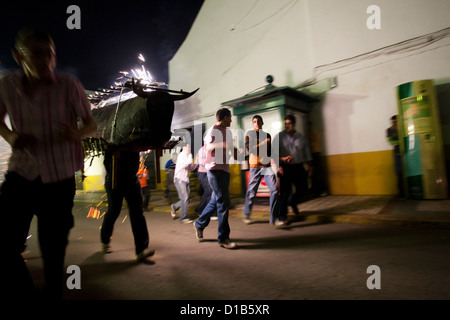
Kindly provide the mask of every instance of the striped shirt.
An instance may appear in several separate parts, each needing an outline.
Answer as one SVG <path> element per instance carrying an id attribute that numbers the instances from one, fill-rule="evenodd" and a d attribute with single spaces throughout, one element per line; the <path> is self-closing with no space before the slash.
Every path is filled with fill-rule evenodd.
<path id="1" fill-rule="evenodd" d="M 80 140 L 75 141 L 62 139 L 58 134 L 58 125 L 65 124 L 77 130 L 79 121 L 84 122 L 90 116 L 91 108 L 83 87 L 79 81 L 67 75 L 56 74 L 53 82 L 43 85 L 41 90 L 36 90 L 32 96 L 25 93 L 22 80 L 25 75 L 21 70 L 9 73 L 0 79 L 0 121 L 4 123 L 5 116 L 8 114 L 12 129 L 19 134 L 26 134 L 35 137 L 35 143 L 20 150 L 13 148 L 8 167 L 8 171 L 13 171 L 27 179 L 32 180 L 41 177 L 42 183 L 52 183 L 61 181 L 74 176 L 75 172 L 82 168 L 84 156 Z"/>

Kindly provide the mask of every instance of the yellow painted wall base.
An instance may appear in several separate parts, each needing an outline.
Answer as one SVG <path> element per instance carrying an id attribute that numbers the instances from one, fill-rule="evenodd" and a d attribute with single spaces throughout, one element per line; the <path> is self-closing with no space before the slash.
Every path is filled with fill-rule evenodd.
<path id="1" fill-rule="evenodd" d="M 241 175 L 240 166 L 239 164 L 231 164 L 230 167 L 230 194 L 233 195 L 242 195 Z"/>
<path id="2" fill-rule="evenodd" d="M 327 166 L 328 181 L 330 194 L 341 195 L 392 195 L 397 194 L 397 178 L 395 174 L 393 156 L 393 151 L 383 151 L 360 153 L 324 156 Z"/>
<path id="3" fill-rule="evenodd" d="M 98 191 L 105 191 L 103 177 L 102 175 L 91 175 L 93 176 L 88 176 L 84 179 L 83 184 L 83 190 Z"/>
<path id="4" fill-rule="evenodd" d="M 241 186 L 241 181 L 240 164 L 230 164 L 230 195 L 242 195 Z M 157 183 L 156 186 L 157 190 L 165 190 L 166 186 L 167 179 L 166 174 L 166 170 L 161 170 L 161 183 Z M 191 181 L 191 190 L 193 191 L 197 190 L 200 185 L 198 179 L 191 176 L 190 183 Z"/>
<path id="5" fill-rule="evenodd" d="M 360 153 L 334 155 L 324 156 L 328 179 L 329 193 L 336 195 L 393 195 L 397 194 L 397 182 L 394 168 L 393 155 L 391 150 L 383 151 Z M 230 194 L 239 196 L 242 195 L 240 165 L 233 163 L 230 167 Z M 100 191 L 104 191 L 104 184 L 102 175 L 87 176 L 83 182 L 83 190 Z M 166 180 L 165 170 L 161 170 L 161 183 L 157 183 L 157 190 L 165 190 Z"/>

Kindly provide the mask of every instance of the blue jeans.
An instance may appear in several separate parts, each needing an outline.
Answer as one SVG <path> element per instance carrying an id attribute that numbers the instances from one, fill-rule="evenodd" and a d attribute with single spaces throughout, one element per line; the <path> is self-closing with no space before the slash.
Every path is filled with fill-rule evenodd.
<path id="1" fill-rule="evenodd" d="M 190 184 L 188 183 L 175 178 L 174 183 L 178 193 L 179 201 L 173 204 L 173 208 L 177 211 L 180 207 L 181 208 L 181 212 L 179 218 L 180 221 L 187 218 L 189 200 L 190 198 Z"/>
<path id="2" fill-rule="evenodd" d="M 243 212 L 245 217 L 249 219 L 252 208 L 254 199 L 256 195 L 258 188 L 263 176 L 267 186 L 270 190 L 270 223 L 274 223 L 278 217 L 279 211 L 279 200 L 277 186 L 276 181 L 276 177 L 271 167 L 255 168 L 250 167 L 249 182 L 247 189 L 244 207 Z"/>
<path id="3" fill-rule="evenodd" d="M 230 229 L 228 221 L 230 202 L 229 188 L 230 180 L 230 173 L 220 170 L 211 170 L 207 172 L 208 179 L 212 190 L 211 199 L 203 211 L 200 217 L 195 222 L 196 229 L 203 230 L 208 226 L 211 217 L 217 210 L 218 222 L 218 241 L 223 242 L 229 239 Z"/>

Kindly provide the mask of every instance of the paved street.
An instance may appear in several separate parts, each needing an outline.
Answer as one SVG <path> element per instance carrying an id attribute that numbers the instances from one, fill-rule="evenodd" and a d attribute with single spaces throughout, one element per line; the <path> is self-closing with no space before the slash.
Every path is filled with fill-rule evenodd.
<path id="1" fill-rule="evenodd" d="M 87 218 L 91 205 L 79 201 L 74 208 L 75 226 L 71 233 L 65 264 L 79 266 L 81 273 L 81 289 L 65 290 L 64 299 L 70 300 L 311 300 L 450 299 L 448 270 L 450 270 L 450 234 L 447 228 L 417 227 L 403 227 L 367 224 L 333 223 L 306 220 L 295 222 L 285 229 L 275 229 L 264 215 L 257 216 L 253 224 L 245 225 L 237 214 L 230 217 L 231 238 L 239 244 L 238 250 L 227 250 L 219 247 L 216 240 L 217 230 L 217 221 L 212 221 L 204 233 L 205 241 L 198 244 L 192 224 L 181 224 L 176 220 L 172 220 L 168 211 L 157 210 L 146 213 L 152 246 L 156 249 L 156 255 L 144 263 L 135 263 L 133 240 L 126 207 L 122 211 L 114 231 L 112 243 L 113 253 L 105 255 L 100 252 L 99 230 L 103 218 Z M 28 266 L 38 286 L 42 285 L 42 263 L 37 245 L 36 225 L 34 220 L 30 233 L 27 250 L 24 255 Z M 368 289 L 366 282 L 369 276 L 366 269 L 372 265 L 379 266 L 381 273 L 381 289 Z M 106 212 L 106 207 L 99 205 L 100 214 Z"/>

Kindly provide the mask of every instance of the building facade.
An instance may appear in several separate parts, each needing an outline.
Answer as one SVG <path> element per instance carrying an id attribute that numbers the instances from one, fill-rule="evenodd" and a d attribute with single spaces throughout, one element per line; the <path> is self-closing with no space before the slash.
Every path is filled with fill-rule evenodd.
<path id="1" fill-rule="evenodd" d="M 355 0 L 245 0 L 206 0 L 203 5 L 186 39 L 169 64 L 169 87 L 191 90 L 200 87 L 199 92 L 191 98 L 176 104 L 172 129 L 179 129 L 202 123 L 209 127 L 215 122 L 215 112 L 225 102 L 253 93 L 266 85 L 265 78 L 270 74 L 274 77 L 273 85 L 280 87 L 287 86 L 318 99 L 308 116 L 320 133 L 329 189 L 331 194 L 378 195 L 392 195 L 396 193 L 396 180 L 391 147 L 386 138 L 386 130 L 390 125 L 390 117 L 398 113 L 396 87 L 404 83 L 425 79 L 432 79 L 436 89 L 439 103 L 444 147 L 448 154 L 450 142 L 450 113 L 448 109 L 450 98 L 450 23 L 447 14 L 450 10 L 450 2 L 446 0 L 433 0 L 426 2 L 415 0 L 381 0 L 377 1 Z M 232 186 L 232 193 L 240 194 L 239 167 L 234 165 L 235 182 Z M 235 117 L 231 128 L 238 129 L 240 125 Z"/>

